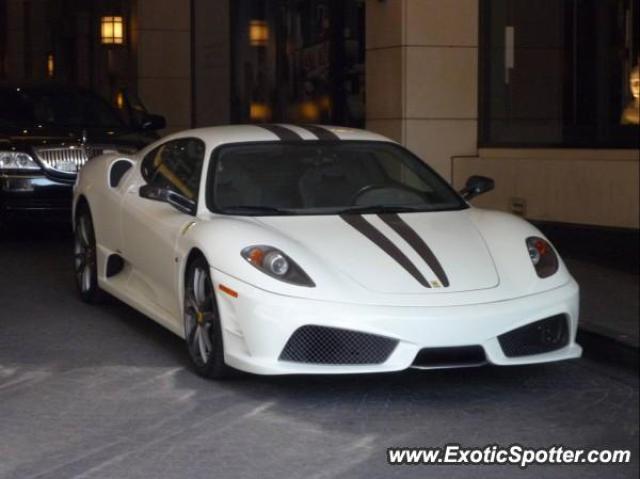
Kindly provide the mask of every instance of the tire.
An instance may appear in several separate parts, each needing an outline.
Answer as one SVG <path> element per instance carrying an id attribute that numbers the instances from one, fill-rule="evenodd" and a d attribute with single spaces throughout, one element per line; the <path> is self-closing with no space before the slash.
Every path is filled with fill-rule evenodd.
<path id="1" fill-rule="evenodd" d="M 91 215 L 89 208 L 85 205 L 79 207 L 79 210 L 76 217 L 76 225 L 74 233 L 74 265 L 75 281 L 78 292 L 81 298 L 84 302 L 96 304 L 102 301 L 105 296 L 104 292 L 98 287 L 97 272 L 97 253 L 95 233 Z"/>
<path id="2" fill-rule="evenodd" d="M 185 341 L 191 362 L 197 374 L 210 379 L 223 379 L 233 376 L 236 371 L 224 363 L 224 348 L 221 325 L 209 266 L 204 257 L 200 256 L 194 259 L 188 264 L 185 276 L 183 319 L 185 331 Z"/>

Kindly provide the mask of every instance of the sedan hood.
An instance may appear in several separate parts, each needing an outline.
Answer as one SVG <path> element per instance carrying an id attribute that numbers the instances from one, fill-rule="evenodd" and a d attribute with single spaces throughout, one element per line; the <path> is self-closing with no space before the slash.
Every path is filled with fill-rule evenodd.
<path id="1" fill-rule="evenodd" d="M 80 143 L 84 140 L 87 144 L 119 144 L 138 149 L 153 141 L 158 137 L 154 133 L 133 130 L 125 127 L 115 128 L 95 128 L 67 127 L 56 125 L 34 125 L 12 126 L 0 124 L 0 144 L 8 144 L 23 149 L 32 146 L 61 146 Z"/>
<path id="2" fill-rule="evenodd" d="M 288 216 L 255 218 L 256 222 L 295 243 L 297 251 L 305 251 L 307 257 L 315 259 L 312 263 L 325 265 L 331 272 L 339 272 L 343 279 L 349 279 L 372 293 L 393 294 L 424 294 L 471 291 L 493 288 L 499 284 L 498 274 L 489 250 L 466 210 L 461 211 L 368 215 L 320 216 Z M 305 258 L 292 257 L 305 269 Z M 315 271 L 306 271 L 313 277 Z"/>

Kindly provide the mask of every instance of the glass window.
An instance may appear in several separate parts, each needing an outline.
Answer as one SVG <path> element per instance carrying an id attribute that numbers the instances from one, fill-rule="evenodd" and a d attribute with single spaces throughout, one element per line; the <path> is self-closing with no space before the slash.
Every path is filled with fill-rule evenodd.
<path id="1" fill-rule="evenodd" d="M 37 89 L 25 88 L 21 89 L 8 89 L 0 90 L 0 120 L 16 125 L 51 124 L 59 126 L 94 127 L 113 128 L 122 127 L 123 123 L 119 116 L 118 112 L 100 97 L 89 92 L 70 90 L 59 88 Z"/>
<path id="2" fill-rule="evenodd" d="M 364 26 L 364 0 L 235 0 L 232 4 L 232 119 L 235 123 L 258 122 L 330 123 L 351 126 L 364 126 L 364 63 L 365 49 Z"/>
<path id="3" fill-rule="evenodd" d="M 406 150 L 394 144 L 379 142 L 349 142 L 277 143 L 263 143 L 225 146 L 218 150 L 213 162 L 214 173 L 208 183 L 209 208 L 228 214 L 334 214 L 352 211 L 370 212 L 407 211 L 433 211 L 465 208 L 465 204 L 449 185 L 421 161 Z"/>
<path id="4" fill-rule="evenodd" d="M 142 174 L 147 183 L 151 185 L 170 189 L 193 201 L 197 200 L 205 147 L 204 143 L 200 139 L 189 138 L 172 141 L 162 145 L 148 153 L 143 160 L 141 168 Z"/>
<path id="5" fill-rule="evenodd" d="M 27 101 L 13 89 L 4 89 L 0 91 L 0 122 L 11 126 L 29 124 L 30 126 L 34 124 L 34 118 L 32 109 Z"/>
<path id="6" fill-rule="evenodd" d="M 481 0 L 481 55 L 480 142 L 484 146 L 639 147 L 638 90 L 636 86 L 639 56 L 639 0 L 541 0 L 534 2 L 523 0 Z"/>
<path id="7" fill-rule="evenodd" d="M 0 2 L 0 80 L 6 80 L 6 68 L 7 36 L 8 25 L 7 24 L 7 2 L 2 1 L 4 2 Z"/>

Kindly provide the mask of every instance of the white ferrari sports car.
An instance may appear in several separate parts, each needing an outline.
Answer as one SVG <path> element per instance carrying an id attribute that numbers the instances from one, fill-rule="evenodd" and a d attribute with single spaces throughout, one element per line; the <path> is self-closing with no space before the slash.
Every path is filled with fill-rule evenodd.
<path id="1" fill-rule="evenodd" d="M 195 370 L 206 377 L 223 377 L 236 369 L 258 374 L 322 374 L 387 372 L 407 369 L 540 363 L 580 357 L 582 348 L 576 344 L 579 288 L 549 241 L 531 224 L 513 215 L 471 207 L 467 200 L 494 187 L 491 179 L 474 175 L 460 194 L 410 151 L 378 134 L 349 128 L 266 124 L 204 128 L 181 132 L 161 139 L 131 157 L 113 153 L 93 159 L 82 168 L 74 189 L 75 273 L 81 298 L 93 303 L 106 291 L 185 339 Z"/>

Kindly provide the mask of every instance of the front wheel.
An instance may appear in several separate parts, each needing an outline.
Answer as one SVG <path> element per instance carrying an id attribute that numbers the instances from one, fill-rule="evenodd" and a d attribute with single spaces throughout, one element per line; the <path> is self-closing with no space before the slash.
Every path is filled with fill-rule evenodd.
<path id="1" fill-rule="evenodd" d="M 76 220 L 76 226 L 74 234 L 74 264 L 76 284 L 79 293 L 83 301 L 90 303 L 96 303 L 103 299 L 104 294 L 98 285 L 97 274 L 97 255 L 95 234 L 91 214 L 88 207 L 84 206 L 79 210 Z"/>
<path id="2" fill-rule="evenodd" d="M 185 338 L 191 362 L 199 375 L 209 378 L 222 379 L 232 375 L 233 369 L 226 365 L 224 359 L 224 349 L 220 319 L 212 283 L 209 265 L 203 257 L 198 257 L 187 266 L 184 297 L 184 316 Z"/>

